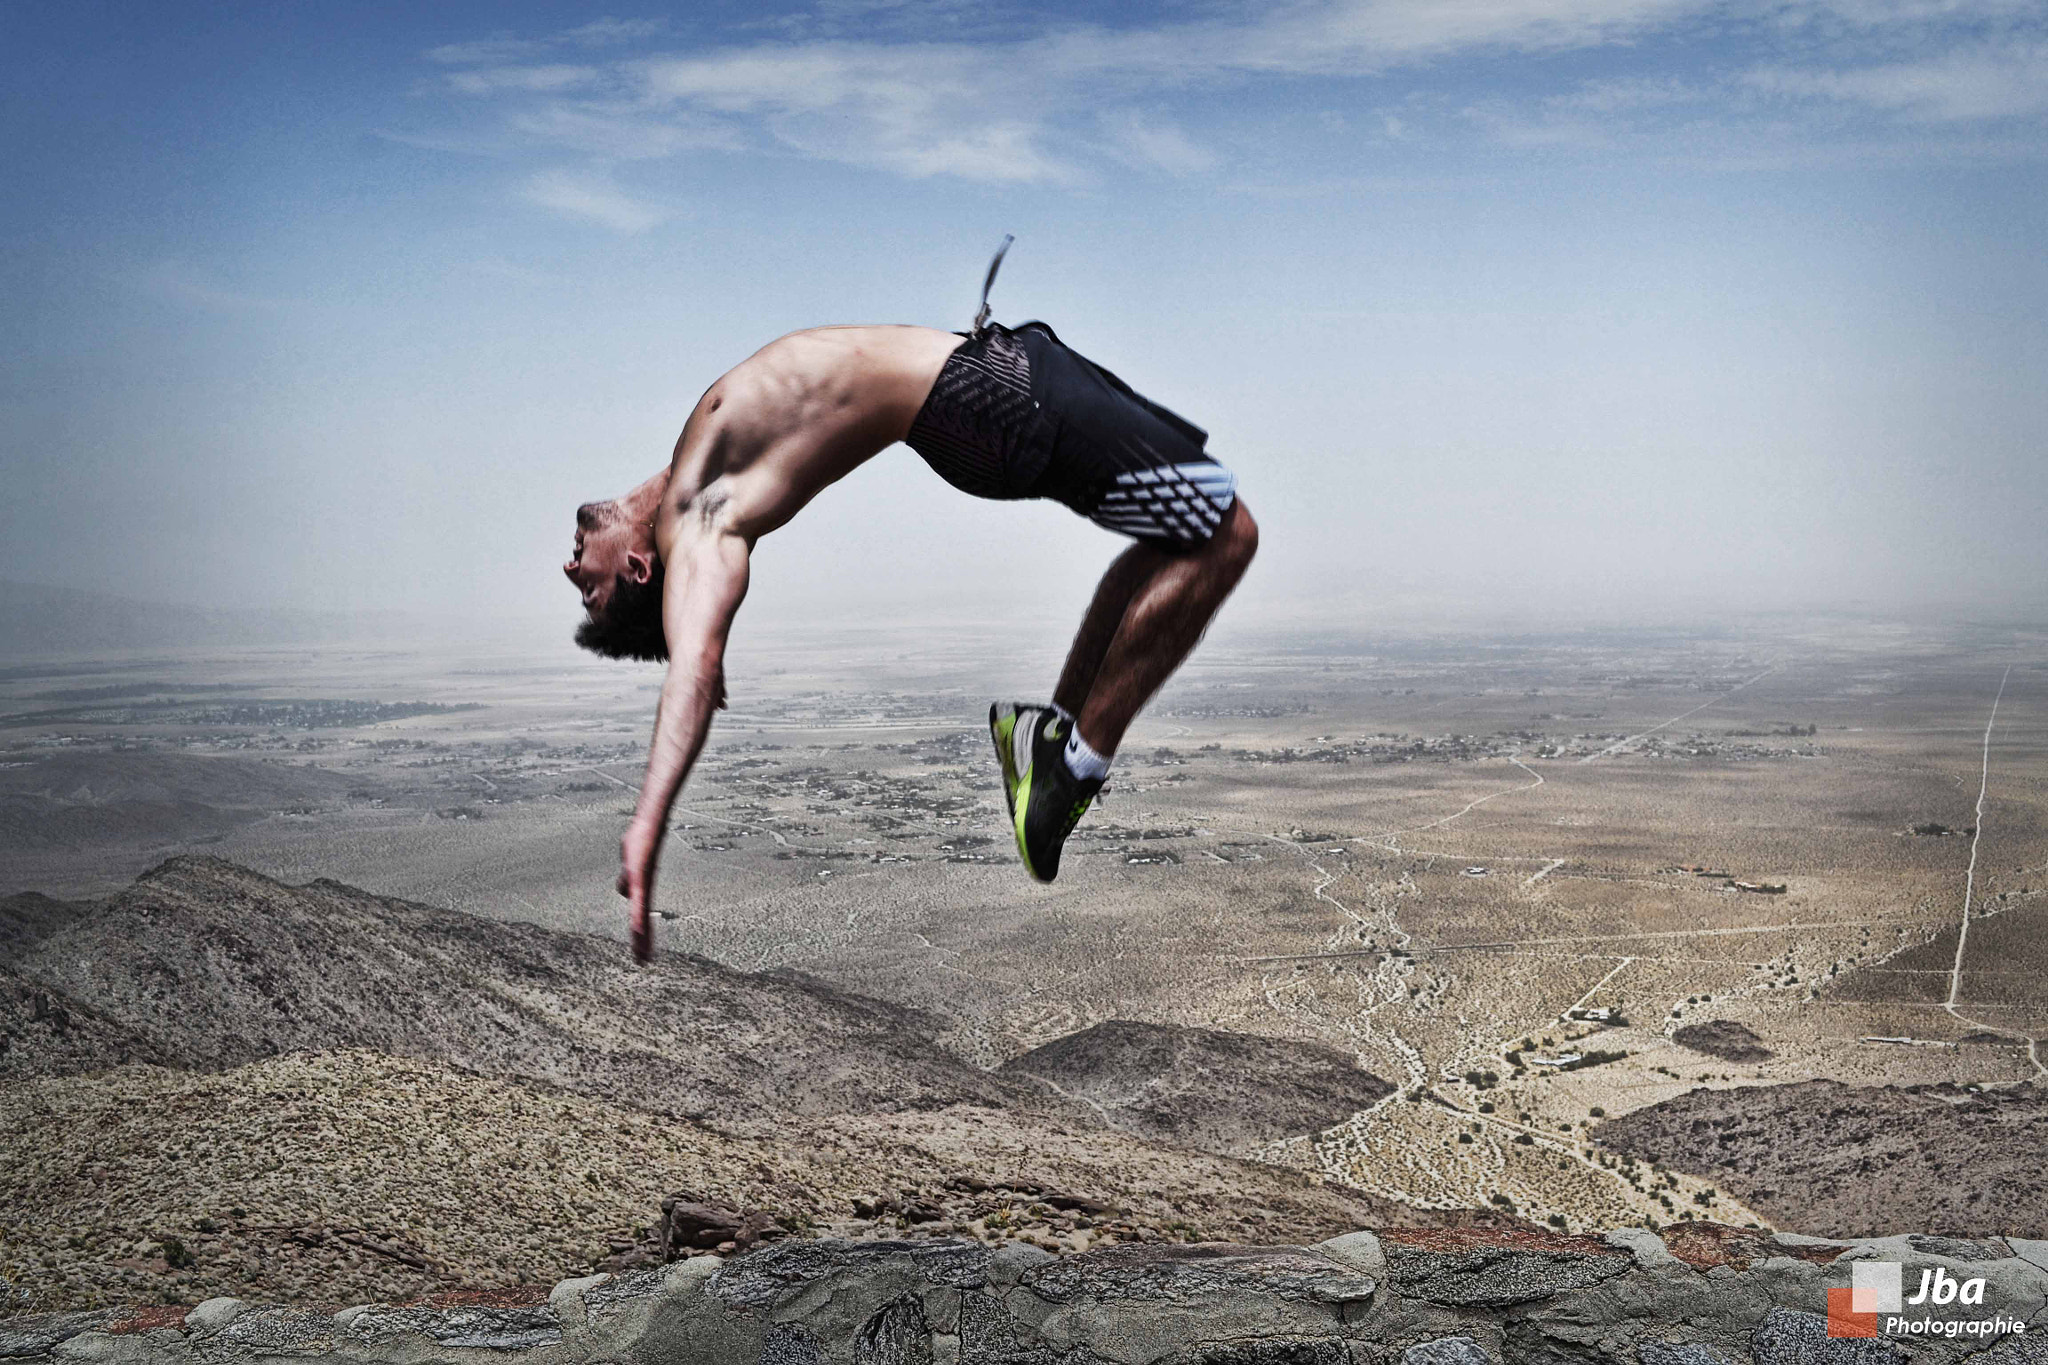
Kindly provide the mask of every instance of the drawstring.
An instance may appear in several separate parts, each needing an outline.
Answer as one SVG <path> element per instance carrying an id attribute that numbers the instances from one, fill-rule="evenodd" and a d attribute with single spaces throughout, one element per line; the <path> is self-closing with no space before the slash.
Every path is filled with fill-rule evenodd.
<path id="1" fill-rule="evenodd" d="M 971 334 L 978 337 L 988 324 L 991 313 L 988 297 L 1006 254 L 1014 239 L 1013 235 L 1006 233 L 990 262 L 981 293 L 980 305 L 973 322 Z"/>

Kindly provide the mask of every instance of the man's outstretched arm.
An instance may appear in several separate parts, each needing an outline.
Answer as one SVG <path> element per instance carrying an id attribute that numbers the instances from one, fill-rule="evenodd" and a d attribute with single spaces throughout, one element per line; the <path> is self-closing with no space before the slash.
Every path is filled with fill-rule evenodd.
<path id="1" fill-rule="evenodd" d="M 618 892 L 629 900 L 629 926 L 634 955 L 644 963 L 653 955 L 651 908 L 656 869 L 669 812 L 705 742 L 714 711 L 724 705 L 723 658 L 731 622 L 746 592 L 749 578 L 749 543 L 737 533 L 699 523 L 679 535 L 664 576 L 663 624 L 670 655 L 646 771 L 635 812 L 622 841 Z"/>

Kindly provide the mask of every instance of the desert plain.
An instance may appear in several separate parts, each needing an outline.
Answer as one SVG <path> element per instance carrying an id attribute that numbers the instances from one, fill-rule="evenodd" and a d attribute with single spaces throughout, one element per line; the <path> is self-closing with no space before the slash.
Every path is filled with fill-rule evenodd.
<path id="1" fill-rule="evenodd" d="M 943 1059 L 1043 1093 L 1066 1123 L 1152 1144 L 1147 1161 L 1232 1161 L 1423 1218 L 1482 1213 L 1576 1231 L 1695 1218 L 1812 1232 L 2048 1233 L 2048 1190 L 2030 1153 L 2048 1136 L 2048 631 L 2017 625 L 1779 615 L 1689 627 L 1493 631 L 1221 628 L 1136 725 L 1052 885 L 1033 884 L 1017 862 L 983 718 L 991 699 L 1038 697 L 1056 668 L 1059 639 L 975 626 L 764 627 L 735 637 L 727 711 L 674 815 L 658 888 L 660 946 L 754 978 L 782 974 L 907 1012 Z M 7 949 L 25 992 L 73 980 L 48 947 L 165 860 L 203 854 L 292 887 L 323 879 L 387 899 L 624 945 L 616 847 L 639 780 L 660 672 L 526 642 L 293 646 L 25 660 L 0 669 L 0 891 L 24 928 Z M 69 1169 L 17 1160 L 0 1233 L 11 1284 L 125 1256 L 133 1273 L 77 1274 L 56 1302 L 83 1302 L 170 1271 L 158 1225 L 232 1220 L 171 1201 L 103 1247 L 84 1204 L 51 1213 Z M 19 1034 L 0 1136 L 21 1153 L 66 1147 L 36 1116 L 102 1124 L 226 1067 L 41 1061 Z M 466 1255 L 500 1277 L 620 1251 L 661 1182 L 613 1194 L 593 1175 L 587 1226 L 538 1240 L 526 1261 L 468 1250 L 362 1258 L 403 1276 Z M 352 1065 L 410 1096 L 510 1122 L 468 1069 L 424 1080 L 381 1054 L 293 1049 L 287 1061 L 331 1088 Z M 991 1229 L 989 1208 L 920 1216 L 832 1193 L 812 1161 L 806 1217 L 818 1227 Z M 774 1181 L 719 1178 L 698 1152 L 699 1194 L 772 1201 Z M 1050 1236 L 1120 1235 L 1114 1221 L 1040 1207 Z M 1302 1045 L 1284 1058 L 1223 1043 L 1197 1063 L 1185 1049 L 1218 1035 Z M 332 1190 L 270 1221 L 347 1220 Z M 604 1142 L 637 1153 L 655 1140 L 636 1116 Z M 1120 1233 L 1151 1236 L 1174 1222 L 1163 1205 Z M 605 1098 L 644 1116 L 660 1094 Z M 857 1166 L 864 1138 L 831 1137 Z"/>

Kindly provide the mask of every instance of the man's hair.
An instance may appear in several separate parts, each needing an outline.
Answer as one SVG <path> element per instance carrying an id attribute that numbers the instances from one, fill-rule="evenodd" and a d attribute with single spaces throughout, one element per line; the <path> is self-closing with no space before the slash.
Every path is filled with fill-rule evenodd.
<path id="1" fill-rule="evenodd" d="M 613 590 L 602 611 L 592 612 L 576 629 L 575 640 L 580 647 L 613 658 L 663 662 L 669 657 L 662 616 L 664 570 L 657 561 L 650 578 L 644 584 L 623 574 L 616 576 Z"/>

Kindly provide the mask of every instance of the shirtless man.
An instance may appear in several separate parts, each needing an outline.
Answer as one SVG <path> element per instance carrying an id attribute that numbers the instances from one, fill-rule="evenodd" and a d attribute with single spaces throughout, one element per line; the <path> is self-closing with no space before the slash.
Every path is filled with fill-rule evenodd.
<path id="1" fill-rule="evenodd" d="M 1204 453 L 1205 434 L 1069 349 L 1042 322 L 1011 329 L 987 322 L 965 335 L 912 326 L 836 326 L 794 333 L 766 346 L 710 386 L 688 419 L 668 467 L 618 499 L 578 508 L 574 554 L 564 567 L 588 613 L 576 636 L 581 646 L 616 657 L 669 660 L 644 781 L 622 844 L 618 892 L 627 898 L 634 953 L 645 961 L 653 951 L 649 911 L 666 819 L 725 697 L 723 658 L 730 625 L 746 593 L 754 543 L 794 517 L 816 494 L 895 442 L 904 440 L 956 488 L 988 499 L 1051 498 L 1135 541 L 1107 570 L 1076 637 L 1050 704 L 996 703 L 989 716 L 1020 854 L 1034 878 L 1053 880 L 1063 842 L 1096 794 L 1129 723 L 1191 650 L 1254 556 L 1258 532 L 1229 471 Z"/>

